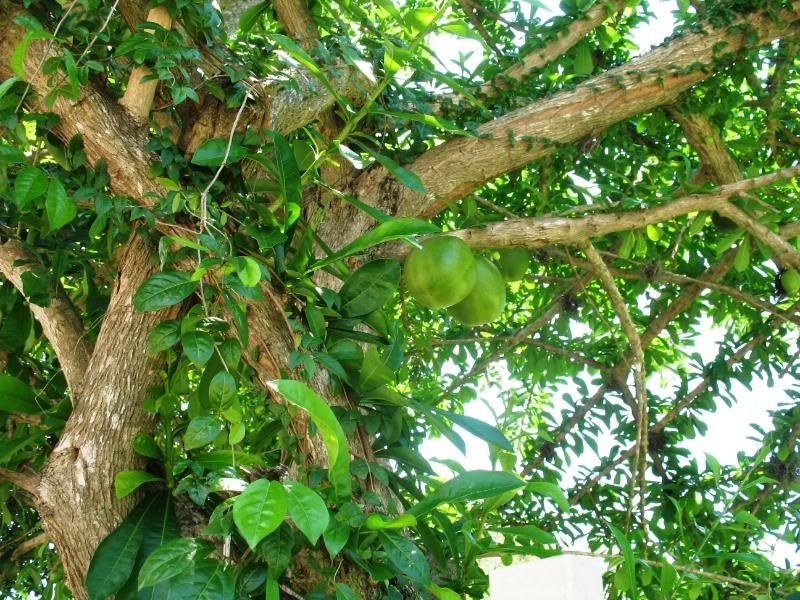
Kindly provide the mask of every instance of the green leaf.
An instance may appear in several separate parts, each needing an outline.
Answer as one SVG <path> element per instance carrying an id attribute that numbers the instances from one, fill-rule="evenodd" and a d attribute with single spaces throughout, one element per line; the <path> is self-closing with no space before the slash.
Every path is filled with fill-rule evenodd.
<path id="1" fill-rule="evenodd" d="M 0 374 L 0 410 L 4 411 L 20 413 L 37 413 L 42 411 L 35 401 L 36 394 L 34 390 L 24 382 L 13 376 L 4 374 Z"/>
<path id="2" fill-rule="evenodd" d="M 305 67 L 323 84 L 342 107 L 346 107 L 347 103 L 338 93 L 325 75 L 319 68 L 310 56 L 296 43 L 290 38 L 281 34 L 274 33 L 267 35 L 268 39 L 272 40 L 280 46 L 294 59 Z"/>
<path id="3" fill-rule="evenodd" d="M 750 249 L 750 236 L 745 236 L 740 244 L 735 257 L 734 264 L 735 270 L 738 272 L 743 272 L 747 270 L 750 264 L 750 258 L 751 254 Z"/>
<path id="4" fill-rule="evenodd" d="M 555 502 L 560 511 L 566 512 L 570 510 L 570 506 L 569 501 L 559 486 L 552 483 L 538 481 L 540 482 L 531 482 L 527 484 L 527 489 L 535 494 L 546 496 Z"/>
<path id="5" fill-rule="evenodd" d="M 270 3 L 265 1 L 266 2 L 260 2 L 248 8 L 241 15 L 238 22 L 238 27 L 241 32 L 246 33 L 250 31 L 257 22 L 259 17 L 270 7 Z"/>
<path id="6" fill-rule="evenodd" d="M 351 532 L 351 527 L 347 524 L 335 520 L 331 520 L 328 527 L 323 534 L 323 538 L 324 544 L 331 558 L 335 558 L 347 543 Z"/>
<path id="7" fill-rule="evenodd" d="M 261 270 L 257 262 L 253 259 L 249 257 L 239 257 L 239 265 L 237 268 L 237 274 L 243 285 L 247 287 L 253 287 L 257 285 L 261 278 Z"/>
<path id="8" fill-rule="evenodd" d="M 309 488 L 295 481 L 287 481 L 285 485 L 288 496 L 288 513 L 298 528 L 307 538 L 314 546 L 328 526 L 330 517 L 325 503 L 319 495 Z"/>
<path id="9" fill-rule="evenodd" d="M 236 135 L 231 143 L 230 149 L 228 152 L 228 138 L 213 138 L 206 141 L 196 150 L 191 159 L 191 163 L 200 166 L 217 167 L 222 165 L 223 161 L 227 164 L 232 164 L 248 156 L 248 151 L 236 141 Z M 227 152 L 227 161 L 225 158 Z"/>
<path id="10" fill-rule="evenodd" d="M 278 391 L 288 402 L 305 410 L 309 415 L 322 436 L 327 450 L 329 463 L 329 477 L 335 490 L 337 499 L 341 502 L 350 500 L 352 493 L 350 471 L 349 449 L 344 431 L 327 403 L 306 385 L 302 382 L 291 380 L 278 380 L 270 383 L 272 387 Z"/>
<path id="11" fill-rule="evenodd" d="M 378 152 L 369 146 L 358 143 L 362 148 L 372 156 L 384 167 L 392 173 L 396 179 L 400 181 L 403 185 L 420 194 L 427 194 L 422 182 L 418 176 L 413 172 L 401 166 L 392 159 Z"/>
<path id="12" fill-rule="evenodd" d="M 369 262 L 364 265 L 349 277 L 340 290 L 341 304 L 341 313 L 346 317 L 355 317 L 365 315 L 380 308 L 389 301 L 398 288 L 401 274 L 400 265 L 398 261 L 391 259 L 382 259 Z"/>
<path id="13" fill-rule="evenodd" d="M 417 520 L 414 515 L 407 513 L 402 514 L 392 519 L 387 520 L 377 512 L 368 516 L 364 523 L 364 527 L 368 530 L 374 531 L 381 530 L 394 530 L 417 526 Z"/>
<path id="14" fill-rule="evenodd" d="M 495 427 L 475 418 L 439 409 L 435 409 L 437 413 L 445 416 L 455 424 L 477 437 L 489 443 L 493 444 L 510 452 L 514 451 L 513 447 L 504 435 Z"/>
<path id="15" fill-rule="evenodd" d="M 364 391 L 368 391 L 382 386 L 390 382 L 394 381 L 394 372 L 385 365 L 374 346 L 370 346 L 364 354 L 361 369 L 359 373 L 359 388 Z"/>
<path id="16" fill-rule="evenodd" d="M 16 77 L 11 77 L 4 81 L 0 86 L 0 99 L 2 99 L 10 89 L 19 79 Z"/>
<path id="17" fill-rule="evenodd" d="M 146 514 L 148 510 L 158 497 L 145 498 L 122 522 L 119 527 L 107 535 L 99 544 L 92 558 L 86 575 L 85 586 L 87 594 L 90 600 L 103 600 L 120 590 L 130 576 L 143 539 L 143 526 Z"/>
<path id="18" fill-rule="evenodd" d="M 302 194 L 300 174 L 293 151 L 287 140 L 277 132 L 271 132 L 273 140 L 275 152 L 275 170 L 278 181 L 284 200 L 288 205 L 301 206 L 302 200 Z"/>
<path id="19" fill-rule="evenodd" d="M 533 525 L 521 525 L 523 526 L 505 527 L 491 527 L 487 530 L 500 534 L 521 538 L 541 544 L 556 544 L 557 541 L 554 535 Z"/>
<path id="20" fill-rule="evenodd" d="M 416 121 L 447 132 L 459 135 L 474 137 L 472 133 L 460 128 L 452 122 L 445 119 L 428 114 L 407 112 L 393 111 L 374 110 L 372 114 L 377 114 L 398 119 Z"/>
<path id="21" fill-rule="evenodd" d="M 219 435 L 225 425 L 219 418 L 211 416 L 204 415 L 196 417 L 191 420 L 183 437 L 184 441 L 184 446 L 187 451 L 205 446 L 213 441 Z"/>
<path id="22" fill-rule="evenodd" d="M 169 580 L 168 595 L 164 600 L 235 600 L 235 581 L 233 575 L 221 560 L 206 559 L 189 563 L 190 568 Z"/>
<path id="23" fill-rule="evenodd" d="M 150 434 L 143 432 L 139 432 L 133 439 L 132 444 L 135 451 L 139 454 L 145 457 L 161 460 L 164 458 L 163 457 L 160 449 Z"/>
<path id="24" fill-rule="evenodd" d="M 73 220 L 77 215 L 77 208 L 74 201 L 68 196 L 62 183 L 57 178 L 51 179 L 46 200 L 46 211 L 49 223 L 49 232 L 56 231 L 60 229 Z"/>
<path id="25" fill-rule="evenodd" d="M 154 586 L 160 583 L 187 571 L 198 554 L 198 550 L 209 551 L 194 538 L 178 538 L 154 550 L 143 564 L 138 576 L 138 589 Z"/>
<path id="26" fill-rule="evenodd" d="M 208 393 L 210 402 L 215 406 L 223 409 L 229 406 L 237 397 L 237 386 L 235 378 L 229 372 L 222 370 L 217 373 L 211 380 Z"/>
<path id="27" fill-rule="evenodd" d="M 42 170 L 36 167 L 27 166 L 20 170 L 15 179 L 15 199 L 17 204 L 20 208 L 24 208 L 31 201 L 41 196 L 48 191 L 48 177 Z"/>
<path id="28" fill-rule="evenodd" d="M 160 310 L 174 305 L 189 297 L 196 289 L 198 282 L 192 280 L 188 273 L 179 271 L 164 271 L 154 275 L 142 284 L 134 296 L 134 309 L 139 312 Z"/>
<path id="29" fill-rule="evenodd" d="M 502 471 L 472 470 L 459 475 L 438 487 L 433 493 L 429 493 L 423 500 L 411 508 L 408 512 L 419 518 L 428 513 L 441 504 L 478 500 L 491 497 L 522 488 L 527 484 L 514 474 Z"/>
<path id="30" fill-rule="evenodd" d="M 262 479 L 250 483 L 236 499 L 233 506 L 233 519 L 238 529 L 251 549 L 254 549 L 259 542 L 279 527 L 287 512 L 287 495 L 283 486 L 278 482 Z"/>
<path id="31" fill-rule="evenodd" d="M 115 480 L 115 492 L 117 498 L 122 498 L 128 495 L 146 482 L 163 481 L 162 478 L 147 472 L 136 470 L 124 470 L 117 473 Z"/>
<path id="32" fill-rule="evenodd" d="M 577 76 L 584 76 L 591 75 L 594 67 L 591 47 L 586 41 L 582 41 L 575 48 L 574 74 Z"/>
<path id="33" fill-rule="evenodd" d="M 180 341 L 180 321 L 175 320 L 171 320 L 160 323 L 153 328 L 148 337 L 148 349 L 151 354 L 156 354 L 165 350 L 173 346 Z"/>
<path id="34" fill-rule="evenodd" d="M 345 584 L 341 583 L 336 583 L 336 600 L 361 600 L 357 594 L 350 587 Z"/>
<path id="35" fill-rule="evenodd" d="M 430 569 L 427 560 L 424 555 L 412 541 L 400 534 L 379 531 L 378 536 L 385 551 L 389 562 L 396 572 L 401 573 L 416 582 L 424 586 L 431 583 Z"/>
<path id="36" fill-rule="evenodd" d="M 205 365 L 214 353 L 214 344 L 213 339 L 209 334 L 199 331 L 192 331 L 183 335 L 182 340 L 182 346 L 184 351 L 191 361 L 200 366 Z"/>
<path id="37" fill-rule="evenodd" d="M 440 228 L 430 223 L 414 218 L 403 217 L 382 223 L 373 229 L 358 238 L 337 252 L 313 264 L 309 270 L 315 270 L 333 263 L 344 258 L 360 252 L 378 244 L 414 235 L 420 235 L 438 232 Z"/>
<path id="38" fill-rule="evenodd" d="M 636 561 L 630 543 L 623 532 L 611 524 L 607 524 L 616 541 L 622 553 L 624 562 L 624 567 L 629 585 L 628 593 L 631 598 L 639 598 L 635 571 Z"/>

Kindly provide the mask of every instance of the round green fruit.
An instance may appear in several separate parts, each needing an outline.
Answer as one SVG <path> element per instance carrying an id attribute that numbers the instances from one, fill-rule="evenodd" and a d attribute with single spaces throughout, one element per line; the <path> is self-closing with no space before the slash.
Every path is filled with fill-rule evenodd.
<path id="1" fill-rule="evenodd" d="M 419 302 L 429 308 L 435 309 L 449 307 L 463 300 L 472 289 L 475 282 L 475 260 L 469 247 L 460 239 L 449 236 L 440 236 L 422 241 L 422 248 L 412 250 L 406 259 L 403 271 L 404 284 L 409 293 Z"/>
<path id="2" fill-rule="evenodd" d="M 530 261 L 530 256 L 529 251 L 525 248 L 507 248 L 499 251 L 500 258 L 497 262 L 501 274 L 505 281 L 510 282 L 520 281 L 524 276 L 528 269 Z"/>
<path id="3" fill-rule="evenodd" d="M 800 273 L 796 270 L 790 269 L 782 273 L 781 278 L 781 283 L 787 295 L 792 296 L 796 295 L 800 289 Z"/>
<path id="4" fill-rule="evenodd" d="M 492 262 L 484 258 L 477 258 L 475 268 L 475 284 L 471 292 L 461 301 L 448 309 L 449 313 L 457 320 L 463 324 L 469 326 L 481 325 L 496 320 L 501 314 L 505 304 L 505 283 L 499 270 Z"/>

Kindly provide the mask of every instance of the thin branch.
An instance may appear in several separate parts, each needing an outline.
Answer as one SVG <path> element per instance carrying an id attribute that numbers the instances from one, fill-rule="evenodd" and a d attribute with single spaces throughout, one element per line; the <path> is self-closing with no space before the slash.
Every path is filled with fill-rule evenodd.
<path id="1" fill-rule="evenodd" d="M 39 533 L 39 534 L 29 539 L 22 541 L 14 550 L 10 558 L 11 562 L 14 562 L 29 552 L 48 542 L 48 537 L 46 533 Z"/>
<path id="2" fill-rule="evenodd" d="M 461 238 L 474 249 L 492 249 L 512 247 L 525 247 L 533 249 L 555 244 L 579 244 L 589 238 L 606 236 L 612 233 L 632 230 L 674 219 L 692 212 L 707 211 L 716 211 L 733 220 L 761 239 L 782 256 L 788 264 L 800 266 L 800 254 L 760 223 L 727 201 L 730 197 L 749 190 L 765 187 L 800 176 L 800 165 L 756 177 L 721 186 L 710 192 L 685 196 L 651 208 L 593 215 L 577 218 L 544 217 L 520 218 L 490 223 L 480 228 L 472 228 L 449 231 L 447 235 Z M 408 251 L 407 245 L 395 247 Z"/>
<path id="3" fill-rule="evenodd" d="M 40 478 L 37 474 L 28 472 L 21 472 L 0 468 L 0 479 L 5 479 L 17 487 L 27 492 L 32 496 L 37 497 L 39 493 L 40 485 Z"/>
<path id="4" fill-rule="evenodd" d="M 498 58 L 502 58 L 503 55 L 499 48 L 476 14 L 473 6 L 466 0 L 456 0 L 469 20 L 478 32 L 488 47 L 496 54 Z"/>
<path id="5" fill-rule="evenodd" d="M 30 301 L 29 306 L 37 321 L 41 324 L 45 336 L 55 351 L 58 360 L 74 399 L 86 372 L 92 351 L 92 346 L 87 337 L 80 317 L 64 293 L 59 289 L 53 296 L 46 308 Z M 24 295 L 23 274 L 34 271 L 40 263 L 39 257 L 34 254 L 21 243 L 14 240 L 10 240 L 0 246 L 0 273 Z"/>
<path id="6" fill-rule="evenodd" d="M 589 262 L 593 267 L 605 289 L 611 303 L 620 320 L 623 329 L 631 347 L 635 367 L 634 372 L 634 379 L 637 398 L 637 438 L 634 462 L 639 472 L 640 514 L 640 520 L 642 528 L 646 533 L 646 489 L 645 476 L 647 468 L 647 440 L 648 414 L 644 354 L 640 337 L 636 330 L 624 299 L 613 279 L 606 264 L 589 240 L 582 247 Z M 632 476 L 632 487 L 635 476 Z"/>

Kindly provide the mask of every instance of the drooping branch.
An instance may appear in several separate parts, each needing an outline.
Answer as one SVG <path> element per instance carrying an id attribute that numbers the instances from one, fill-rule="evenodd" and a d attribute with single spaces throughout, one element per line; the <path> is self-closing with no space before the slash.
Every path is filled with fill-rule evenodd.
<path id="1" fill-rule="evenodd" d="M 82 322 L 74 307 L 60 288 L 55 293 L 46 307 L 32 302 L 28 304 L 34 316 L 41 325 L 45 336 L 53 347 L 68 385 L 74 396 L 79 392 L 91 355 L 92 347 L 86 336 Z M 39 258 L 18 241 L 10 240 L 0 246 L 0 273 L 24 295 L 23 274 L 35 271 Z"/>

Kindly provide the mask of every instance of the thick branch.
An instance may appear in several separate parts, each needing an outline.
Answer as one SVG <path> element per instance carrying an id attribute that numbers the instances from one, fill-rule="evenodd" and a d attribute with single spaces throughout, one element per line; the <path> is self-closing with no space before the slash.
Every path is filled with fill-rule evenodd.
<path id="1" fill-rule="evenodd" d="M 92 350 L 92 346 L 86 337 L 82 321 L 63 291 L 58 290 L 51 299 L 49 306 L 44 307 L 34 303 L 29 304 L 31 311 L 42 326 L 44 333 L 54 350 L 74 399 L 79 390 L 87 368 Z M 23 273 L 34 271 L 39 258 L 14 239 L 0 245 L 0 273 L 23 294 Z"/>
<path id="2" fill-rule="evenodd" d="M 551 154 L 559 143 L 572 143 L 590 134 L 595 134 L 624 119 L 674 101 L 680 93 L 711 75 L 712 69 L 705 68 L 719 58 L 718 48 L 723 47 L 726 54 L 761 45 L 781 36 L 796 35 L 797 21 L 800 17 L 800 2 L 795 2 L 791 11 L 781 11 L 779 18 L 762 15 L 750 15 L 723 28 L 708 28 L 707 33 L 690 33 L 623 65 L 593 78 L 571 90 L 567 90 L 491 121 L 478 128 L 479 137 L 466 137 L 451 140 L 426 152 L 410 166 L 426 186 L 427 196 L 403 189 L 396 205 L 398 214 L 430 216 L 442 210 L 446 204 L 467 194 L 494 178 Z M 364 178 L 357 195 L 363 198 L 377 197 L 379 175 Z"/>

